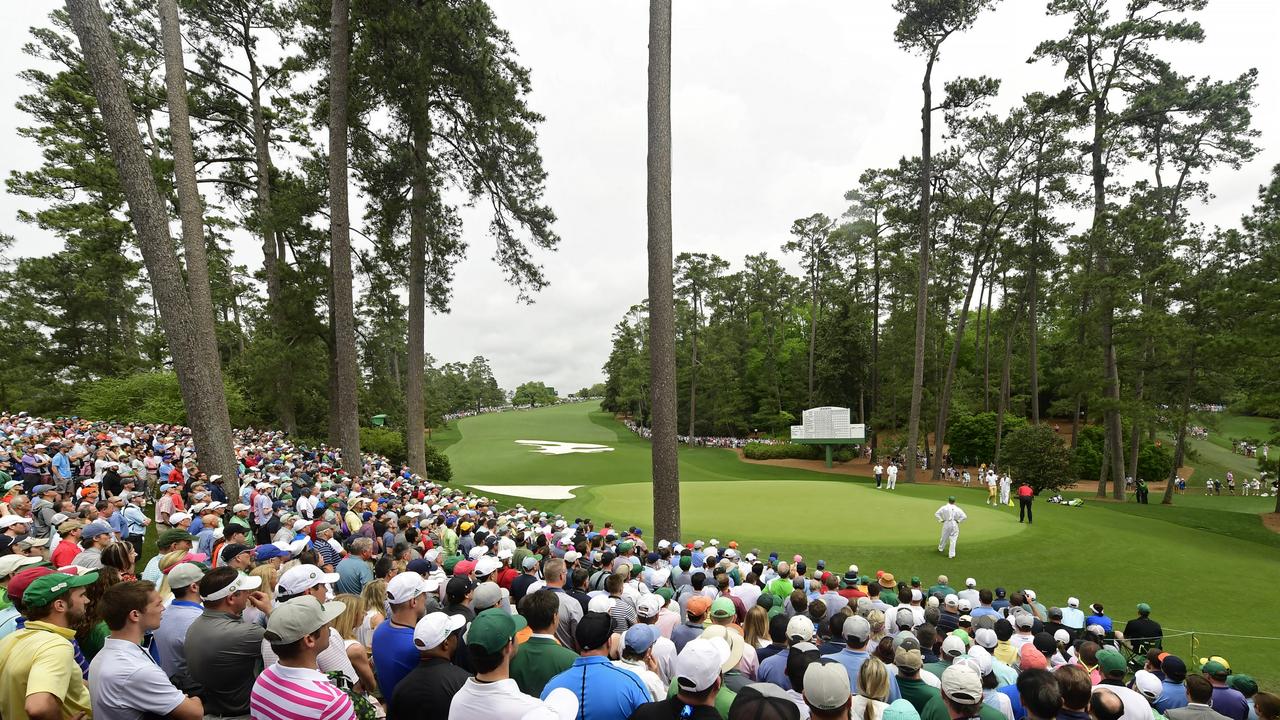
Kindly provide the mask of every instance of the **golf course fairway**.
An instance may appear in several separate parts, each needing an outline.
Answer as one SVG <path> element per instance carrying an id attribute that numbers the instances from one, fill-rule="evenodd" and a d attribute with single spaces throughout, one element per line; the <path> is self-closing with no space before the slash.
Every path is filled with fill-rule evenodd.
<path id="1" fill-rule="evenodd" d="M 1173 507 L 1095 501 L 1091 496 L 1077 509 L 1036 500 L 1034 525 L 1018 524 L 1016 509 L 984 506 L 985 489 L 900 483 L 896 491 L 877 490 L 865 479 L 740 461 L 732 450 L 680 448 L 683 540 L 703 539 L 736 540 L 742 549 L 803 555 L 811 568 L 820 559 L 835 571 L 856 563 L 865 575 L 882 568 L 905 580 L 918 575 L 926 586 L 944 572 L 955 586 L 974 576 L 980 587 L 1033 588 L 1045 606 L 1063 605 L 1074 595 L 1085 605 L 1101 601 L 1119 628 L 1135 615 L 1136 603 L 1149 602 L 1166 635 L 1165 649 L 1184 657 L 1193 668 L 1201 657 L 1220 654 L 1268 684 L 1280 683 L 1280 633 L 1268 602 L 1280 587 L 1280 536 L 1264 528 L 1258 514 L 1266 503 L 1260 498 L 1178 496 Z M 457 422 L 460 439 L 446 448 L 457 486 L 499 486 L 503 492 L 483 491 L 507 507 L 518 503 L 568 517 L 644 528 L 651 542 L 650 445 L 592 402 L 468 417 Z M 970 518 L 962 527 L 955 560 L 937 552 L 938 526 L 932 514 L 953 493 Z M 520 440 L 603 445 L 611 450 L 546 454 Z M 520 486 L 578 486 L 567 500 L 534 500 L 521 495 Z"/>

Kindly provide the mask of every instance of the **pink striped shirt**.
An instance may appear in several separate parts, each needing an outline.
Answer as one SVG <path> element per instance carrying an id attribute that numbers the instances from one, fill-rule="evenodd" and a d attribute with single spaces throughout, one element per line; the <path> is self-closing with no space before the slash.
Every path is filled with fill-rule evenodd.
<path id="1" fill-rule="evenodd" d="M 274 664 L 264 670 L 255 682 L 250 699 L 252 717 L 256 720 L 355 720 L 354 709 L 348 697 L 330 682 L 327 677 L 315 670 L 289 667 Z"/>

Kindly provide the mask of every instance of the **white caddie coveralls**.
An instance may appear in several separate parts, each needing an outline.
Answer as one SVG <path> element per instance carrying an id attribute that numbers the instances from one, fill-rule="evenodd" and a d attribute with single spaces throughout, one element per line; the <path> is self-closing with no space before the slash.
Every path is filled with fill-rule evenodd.
<path id="1" fill-rule="evenodd" d="M 938 549 L 941 553 L 949 540 L 949 557 L 955 557 L 956 544 L 959 534 L 959 524 L 965 521 L 967 517 L 964 511 L 954 504 L 954 498 L 935 512 L 935 517 L 942 525 L 941 534 Z"/>

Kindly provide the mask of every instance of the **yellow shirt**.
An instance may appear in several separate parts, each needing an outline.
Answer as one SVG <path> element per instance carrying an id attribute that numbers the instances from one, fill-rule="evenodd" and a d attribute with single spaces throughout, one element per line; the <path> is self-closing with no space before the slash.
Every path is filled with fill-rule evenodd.
<path id="1" fill-rule="evenodd" d="M 38 621 L 28 621 L 24 629 L 14 632 L 0 640 L 0 715 L 7 720 L 27 720 L 25 701 L 28 696 L 43 692 L 51 693 L 62 702 L 63 717 L 70 717 L 82 712 L 88 717 L 93 717 L 90 697 L 79 666 L 75 661 L 71 640 L 75 634 L 73 630 Z"/>
<path id="2" fill-rule="evenodd" d="M 996 648 L 992 653 L 993 658 L 1010 665 L 1015 665 L 1018 660 L 1018 652 L 1014 649 L 1009 641 L 998 641 Z"/>

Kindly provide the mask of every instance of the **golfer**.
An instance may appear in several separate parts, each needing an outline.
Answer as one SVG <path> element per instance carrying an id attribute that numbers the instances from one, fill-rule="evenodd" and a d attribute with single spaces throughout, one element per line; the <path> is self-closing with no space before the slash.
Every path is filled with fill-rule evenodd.
<path id="1" fill-rule="evenodd" d="M 948 502 L 936 511 L 935 517 L 942 525 L 938 551 L 942 552 L 949 539 L 949 558 L 955 558 L 956 543 L 959 535 L 959 524 L 967 520 L 967 515 L 956 504 L 956 496 L 948 496 Z"/>
<path id="2" fill-rule="evenodd" d="M 985 504 L 994 505 L 998 504 L 998 491 L 997 486 L 998 482 L 998 478 L 994 470 L 987 470 L 985 474 L 985 480 L 988 490 L 988 496 Z"/>

